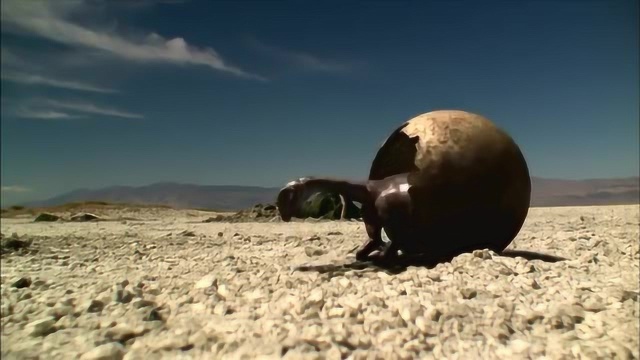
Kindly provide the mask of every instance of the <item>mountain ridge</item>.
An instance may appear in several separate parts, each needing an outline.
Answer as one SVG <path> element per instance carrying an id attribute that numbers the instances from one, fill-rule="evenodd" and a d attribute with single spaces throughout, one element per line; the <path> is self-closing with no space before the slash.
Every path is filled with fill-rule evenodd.
<path id="1" fill-rule="evenodd" d="M 178 208 L 211 209 L 223 211 L 235 211 L 250 207 L 258 203 L 273 203 L 280 188 L 271 187 L 233 185 L 201 185 L 173 182 L 159 182 L 141 186 L 116 185 L 97 189 L 82 188 L 70 191 L 44 200 L 25 203 L 27 207 L 48 206 L 56 206 L 71 202 L 92 201 L 102 201 L 116 203 L 126 203 L 150 205 L 163 205 Z M 532 194 L 531 207 L 562 206 L 611 205 L 636 204 L 640 203 L 640 177 L 613 178 L 609 179 L 603 178 L 576 180 L 555 179 L 532 177 Z"/>

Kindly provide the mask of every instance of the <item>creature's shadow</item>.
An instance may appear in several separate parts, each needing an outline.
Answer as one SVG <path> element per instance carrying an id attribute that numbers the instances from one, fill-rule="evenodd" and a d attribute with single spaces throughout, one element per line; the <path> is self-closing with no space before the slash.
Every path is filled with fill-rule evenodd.
<path id="1" fill-rule="evenodd" d="M 411 266 L 418 267 L 424 267 L 430 269 L 441 263 L 450 262 L 452 258 L 436 260 L 419 257 L 399 256 L 396 260 L 391 263 L 385 263 L 373 261 L 360 261 L 356 260 L 351 262 L 313 265 L 302 265 L 295 268 L 294 271 L 311 272 L 316 272 L 329 275 L 330 277 L 342 275 L 351 271 L 360 270 L 382 271 L 391 274 L 399 274 L 405 271 Z M 505 250 L 497 256 L 512 257 L 521 257 L 527 260 L 537 260 L 554 263 L 560 261 L 569 260 L 565 258 L 533 251 L 523 250 Z"/>

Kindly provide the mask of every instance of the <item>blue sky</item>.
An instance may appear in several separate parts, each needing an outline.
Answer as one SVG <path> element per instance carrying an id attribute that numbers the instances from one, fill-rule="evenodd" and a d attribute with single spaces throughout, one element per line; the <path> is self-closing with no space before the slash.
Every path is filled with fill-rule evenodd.
<path id="1" fill-rule="evenodd" d="M 3 205 L 47 197 L 78 188 L 94 188 L 113 185 L 143 185 L 161 181 L 213 184 L 281 186 L 291 179 L 306 175 L 365 178 L 377 149 L 394 128 L 417 114 L 439 109 L 459 109 L 483 114 L 508 131 L 520 146 L 534 176 L 571 179 L 638 176 L 639 148 L 638 2 L 634 0 L 444 1 L 185 1 L 171 0 L 112 2 L 104 0 L 42 1 L 2 0 L 2 54 L 1 173 Z"/>

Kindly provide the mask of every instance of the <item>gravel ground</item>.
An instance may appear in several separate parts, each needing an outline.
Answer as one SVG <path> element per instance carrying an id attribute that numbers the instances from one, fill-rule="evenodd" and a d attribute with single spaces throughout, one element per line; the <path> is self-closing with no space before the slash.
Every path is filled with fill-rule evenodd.
<path id="1" fill-rule="evenodd" d="M 416 266 L 390 271 L 355 262 L 353 250 L 364 241 L 365 231 L 361 222 L 223 223 L 202 223 L 211 213 L 150 208 L 132 213 L 122 210 L 97 215 L 119 220 L 79 223 L 71 222 L 33 223 L 33 217 L 2 220 L 3 245 L 29 245 L 2 255 L 1 314 L 2 359 L 218 359 L 345 359 L 504 359 L 639 358 L 639 206 L 532 208 L 525 226 L 510 248 L 564 257 L 569 260 L 556 262 L 477 251 L 432 268 Z"/>

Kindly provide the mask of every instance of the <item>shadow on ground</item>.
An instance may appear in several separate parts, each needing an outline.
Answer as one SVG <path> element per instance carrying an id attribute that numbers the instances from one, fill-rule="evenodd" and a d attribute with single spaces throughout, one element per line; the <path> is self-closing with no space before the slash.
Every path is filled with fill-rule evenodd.
<path id="1" fill-rule="evenodd" d="M 403 272 L 412 266 L 418 267 L 433 268 L 439 263 L 451 261 L 451 259 L 436 261 L 419 257 L 400 257 L 392 263 L 387 264 L 368 261 L 357 261 L 341 263 L 310 265 L 302 265 L 294 268 L 294 271 L 311 272 L 316 272 L 329 275 L 329 277 L 340 276 L 345 274 L 351 271 L 358 270 L 383 271 L 390 274 L 398 274 Z M 569 260 L 565 258 L 533 251 L 523 250 L 506 250 L 498 254 L 498 256 L 515 258 L 521 257 L 527 260 L 537 260 L 554 263 L 560 261 Z"/>

